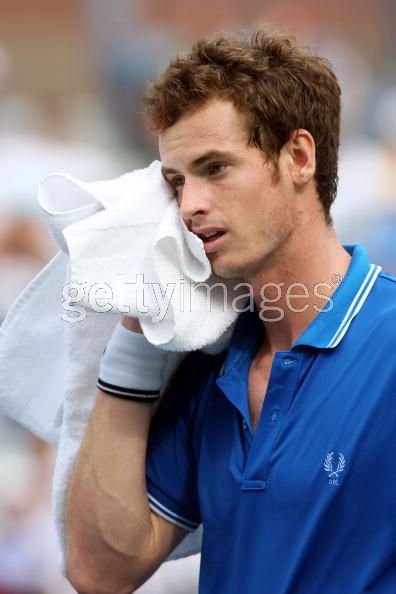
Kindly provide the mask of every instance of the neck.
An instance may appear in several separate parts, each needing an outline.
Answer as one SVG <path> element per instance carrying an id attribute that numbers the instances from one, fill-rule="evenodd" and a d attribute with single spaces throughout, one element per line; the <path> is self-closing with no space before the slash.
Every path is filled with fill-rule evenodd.
<path id="1" fill-rule="evenodd" d="M 265 329 L 265 341 L 264 350 L 272 354 L 279 350 L 289 350 L 294 343 L 322 308 L 326 307 L 330 298 L 347 272 L 350 257 L 339 242 L 332 227 L 327 227 L 324 222 L 312 228 L 297 229 L 283 246 L 277 249 L 273 256 L 268 258 L 268 263 L 247 280 L 253 288 L 254 301 Z"/>

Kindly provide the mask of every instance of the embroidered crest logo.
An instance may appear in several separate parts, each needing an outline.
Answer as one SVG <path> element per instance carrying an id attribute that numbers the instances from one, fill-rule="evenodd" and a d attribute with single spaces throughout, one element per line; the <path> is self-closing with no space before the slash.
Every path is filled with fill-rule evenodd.
<path id="1" fill-rule="evenodd" d="M 337 465 L 336 469 L 334 469 L 333 462 L 334 454 L 334 451 L 328 453 L 325 458 L 323 467 L 328 475 L 330 485 L 339 485 L 339 474 L 345 470 L 346 462 L 345 457 L 342 452 L 339 453 Z"/>

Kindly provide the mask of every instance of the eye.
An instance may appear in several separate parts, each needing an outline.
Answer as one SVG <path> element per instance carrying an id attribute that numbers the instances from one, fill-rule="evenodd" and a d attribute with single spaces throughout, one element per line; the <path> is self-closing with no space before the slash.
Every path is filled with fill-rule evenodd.
<path id="1" fill-rule="evenodd" d="M 209 166 L 208 170 L 210 175 L 215 175 L 219 173 L 222 173 L 228 165 L 224 163 L 216 163 L 209 165 Z"/>
<path id="2" fill-rule="evenodd" d="M 175 188 L 177 188 L 183 185 L 185 180 L 184 177 L 185 176 L 176 176 L 171 179 L 171 185 Z"/>

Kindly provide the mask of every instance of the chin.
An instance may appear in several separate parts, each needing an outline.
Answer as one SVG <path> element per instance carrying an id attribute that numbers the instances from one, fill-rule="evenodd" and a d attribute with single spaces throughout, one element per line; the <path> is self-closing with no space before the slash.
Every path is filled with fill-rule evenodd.
<path id="1" fill-rule="evenodd" d="M 244 268 L 240 266 L 229 264 L 215 260 L 211 262 L 212 273 L 221 278 L 230 280 L 235 279 L 233 280 L 241 279 Z"/>

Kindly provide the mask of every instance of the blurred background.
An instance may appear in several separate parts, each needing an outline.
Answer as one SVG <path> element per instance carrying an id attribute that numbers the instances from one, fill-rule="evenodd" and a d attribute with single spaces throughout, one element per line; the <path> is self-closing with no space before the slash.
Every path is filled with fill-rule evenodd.
<path id="1" fill-rule="evenodd" d="M 158 75 L 174 53 L 189 46 L 196 37 L 216 30 L 247 29 L 260 22 L 270 22 L 294 33 L 331 60 L 343 89 L 343 129 L 339 191 L 333 212 L 336 228 L 343 242 L 363 242 L 373 260 L 389 272 L 396 274 L 396 35 L 396 4 L 394 0 L 273 1 L 265 0 L 109 0 L 36 0 L 30 3 L 19 0 L 0 0 L 0 323 L 15 297 L 56 251 L 39 216 L 36 200 L 37 183 L 46 173 L 65 172 L 88 181 L 113 177 L 146 164 L 157 157 L 156 141 L 144 129 L 140 97 L 146 81 Z M 58 572 L 57 547 L 50 507 L 51 475 L 56 451 L 0 415 L 0 594 L 71 594 L 73 590 Z M 140 591 L 146 594 L 193 594 L 197 591 L 199 556 L 165 565 Z"/>

